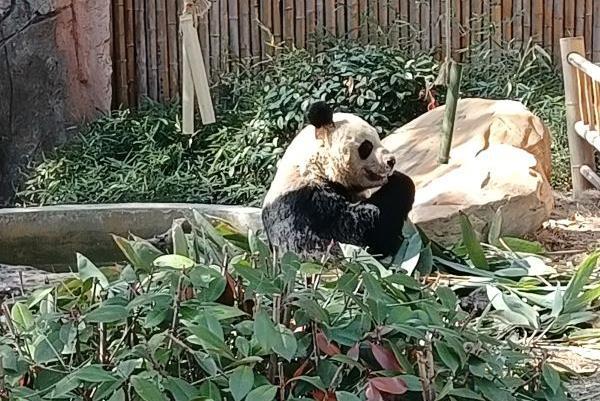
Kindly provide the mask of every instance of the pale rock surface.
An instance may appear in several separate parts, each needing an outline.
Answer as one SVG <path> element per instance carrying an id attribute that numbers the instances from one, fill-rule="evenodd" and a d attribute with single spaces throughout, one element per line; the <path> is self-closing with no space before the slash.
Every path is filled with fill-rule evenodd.
<path id="1" fill-rule="evenodd" d="M 415 182 L 417 189 L 414 209 L 410 217 L 433 239 L 447 245 L 453 244 L 460 239 L 459 212 L 466 212 L 479 235 L 485 236 L 498 211 L 502 218 L 501 235 L 523 236 L 538 229 L 549 216 L 554 204 L 549 178 L 551 173 L 550 132 L 543 122 L 519 102 L 505 100 L 461 99 L 458 105 L 450 161 L 447 165 L 439 165 L 438 158 L 444 107 L 434 109 L 393 132 L 383 140 L 383 144 L 397 155 L 397 169 L 409 175 Z"/>

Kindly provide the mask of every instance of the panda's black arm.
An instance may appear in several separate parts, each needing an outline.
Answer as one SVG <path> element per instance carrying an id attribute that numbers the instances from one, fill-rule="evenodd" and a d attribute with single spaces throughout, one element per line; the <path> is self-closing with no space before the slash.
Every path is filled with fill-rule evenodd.
<path id="1" fill-rule="evenodd" d="M 403 240 L 402 235 L 402 228 L 413 206 L 415 195 L 415 186 L 413 181 L 406 175 L 399 172 L 394 172 L 389 178 L 388 182 L 364 202 L 376 206 L 379 211 L 378 217 L 374 225 L 373 229 L 368 232 L 365 239 L 371 253 L 387 256 L 397 252 Z"/>

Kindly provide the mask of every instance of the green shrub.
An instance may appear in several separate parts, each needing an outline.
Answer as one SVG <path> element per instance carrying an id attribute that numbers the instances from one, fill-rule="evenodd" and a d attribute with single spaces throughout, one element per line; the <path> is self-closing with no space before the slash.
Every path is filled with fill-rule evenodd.
<path id="1" fill-rule="evenodd" d="M 358 113 L 383 131 L 407 122 L 423 112 L 424 104 L 417 99 L 426 79 L 433 80 L 437 66 L 429 55 L 407 58 L 395 49 L 341 43 L 313 56 L 299 49 L 284 52 L 263 69 L 254 67 L 224 76 L 216 91 L 217 124 L 201 128 L 191 141 L 182 135 L 178 121 L 179 108 L 176 104 L 163 106 L 149 102 L 138 110 L 116 111 L 90 124 L 82 133 L 79 140 L 51 154 L 31 170 L 17 200 L 20 204 L 98 203 L 143 201 L 180 201 L 258 205 L 274 171 L 275 164 L 285 146 L 303 123 L 305 110 L 310 100 L 327 99 L 339 109 Z"/>
<path id="2" fill-rule="evenodd" d="M 15 401 L 82 400 L 190 401 L 195 400 L 255 401 L 323 399 L 325 393 L 341 401 L 380 400 L 402 395 L 402 399 L 419 400 L 425 391 L 429 399 L 495 401 L 566 400 L 563 379 L 545 359 L 520 343 L 555 330 L 558 336 L 577 323 L 596 295 L 580 294 L 598 256 L 593 256 L 563 293 L 535 278 L 544 272 L 532 272 L 525 286 L 517 281 L 527 270 L 515 273 L 526 259 L 499 260 L 498 255 L 489 259 L 493 273 L 471 268 L 472 275 L 486 273 L 489 281 L 473 280 L 498 294 L 492 309 L 478 318 L 463 311 L 454 292 L 440 283 L 424 285 L 395 266 L 385 267 L 373 259 L 350 250 L 348 260 L 329 264 L 308 263 L 289 253 L 275 259 L 257 236 L 239 234 L 223 221 L 214 227 L 198 214 L 189 219 L 191 233 L 185 234 L 180 223 L 173 224 L 173 251 L 165 254 L 143 239 L 114 237 L 123 254 L 124 262 L 107 268 L 99 268 L 83 255 L 77 255 L 78 274 L 57 287 L 39 290 L 26 299 L 11 302 L 0 331 L 1 395 Z M 516 294 L 521 291 L 543 301 L 536 309 Z M 466 242 L 467 249 L 480 245 Z M 411 264 L 412 257 L 399 262 Z"/>
<path id="3" fill-rule="evenodd" d="M 179 109 L 178 104 L 160 105 L 149 102 L 137 110 L 116 111 L 92 123 L 84 129 L 79 139 L 49 155 L 27 172 L 27 178 L 17 197 L 17 204 L 103 203 L 141 201 L 171 201 L 258 205 L 274 172 L 276 162 L 287 144 L 303 123 L 303 113 L 310 100 L 323 99 L 337 105 L 338 110 L 357 113 L 373 124 L 385 135 L 391 128 L 404 124 L 425 111 L 425 103 L 417 98 L 426 81 L 433 81 L 439 66 L 427 55 L 409 57 L 399 50 L 381 46 L 365 46 L 345 41 L 332 43 L 331 47 L 313 56 L 306 51 L 295 49 L 284 51 L 269 64 L 258 67 L 241 68 L 238 72 L 224 75 L 214 91 L 218 123 L 200 129 L 192 139 L 182 136 L 178 121 Z M 463 96 L 520 100 L 549 125 L 553 134 L 553 185 L 559 189 L 569 188 L 569 172 L 562 86 L 560 75 L 547 54 L 540 48 L 530 46 L 523 50 L 512 42 L 494 50 L 494 55 L 482 44 L 471 49 L 462 85 Z"/>

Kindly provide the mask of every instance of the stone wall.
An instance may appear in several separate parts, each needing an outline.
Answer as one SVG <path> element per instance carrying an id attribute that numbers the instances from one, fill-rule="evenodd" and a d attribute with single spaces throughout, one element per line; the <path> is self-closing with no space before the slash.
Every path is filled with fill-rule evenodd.
<path id="1" fill-rule="evenodd" d="M 21 171 L 32 159 L 60 144 L 72 137 L 78 124 L 110 108 L 111 98 L 110 1 L 82 0 L 0 0 L 0 206 L 8 204 L 21 179 Z"/>

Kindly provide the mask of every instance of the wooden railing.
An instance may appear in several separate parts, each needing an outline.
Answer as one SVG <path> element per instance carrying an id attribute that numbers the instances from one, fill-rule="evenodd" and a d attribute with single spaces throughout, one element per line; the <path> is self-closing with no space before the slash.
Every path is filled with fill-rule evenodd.
<path id="1" fill-rule="evenodd" d="M 573 188 L 573 195 L 575 199 L 580 198 L 586 190 L 593 188 L 600 189 L 600 178 L 595 170 L 596 163 L 595 156 L 595 151 L 600 151 L 600 67 L 585 58 L 585 45 L 583 37 L 562 38 L 560 42 L 564 81 L 567 122 L 567 131 L 571 165 L 571 173 Z"/>

